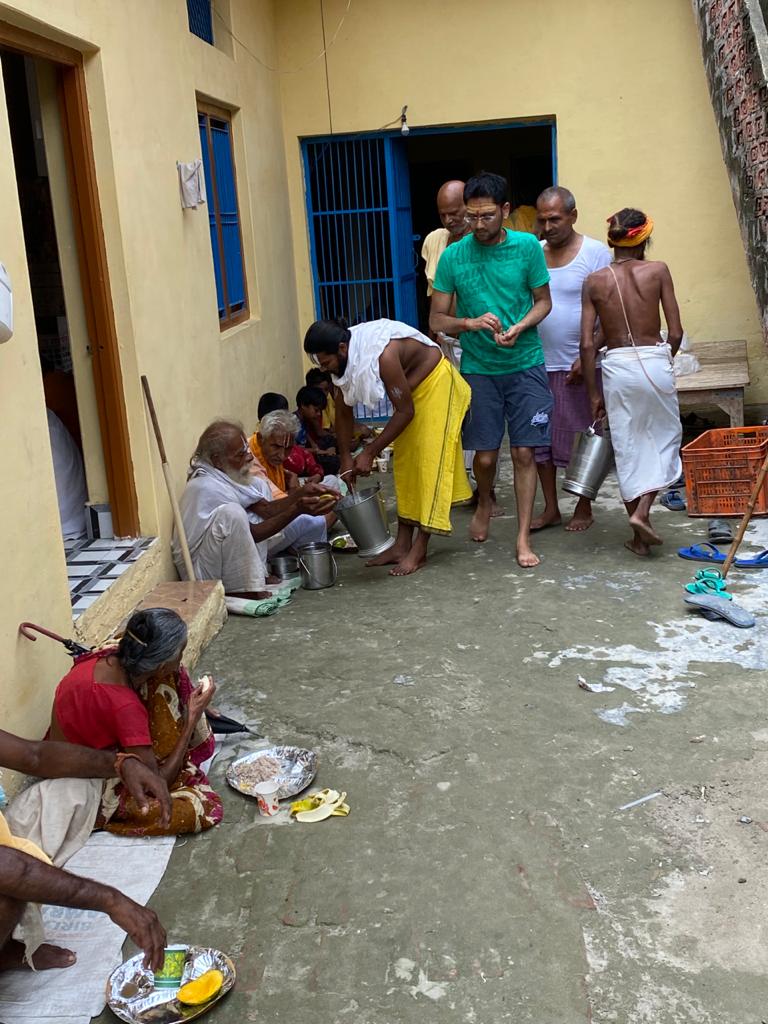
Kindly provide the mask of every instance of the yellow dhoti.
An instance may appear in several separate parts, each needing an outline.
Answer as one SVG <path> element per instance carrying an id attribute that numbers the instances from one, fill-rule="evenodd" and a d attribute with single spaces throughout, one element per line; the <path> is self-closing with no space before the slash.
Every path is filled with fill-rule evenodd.
<path id="1" fill-rule="evenodd" d="M 443 358 L 434 370 L 413 390 L 414 418 L 394 442 L 394 481 L 399 519 L 429 533 L 446 534 L 451 533 L 450 510 L 452 505 L 470 499 L 472 492 L 464 466 L 461 439 L 461 427 L 470 403 L 471 389 L 447 359 Z"/>

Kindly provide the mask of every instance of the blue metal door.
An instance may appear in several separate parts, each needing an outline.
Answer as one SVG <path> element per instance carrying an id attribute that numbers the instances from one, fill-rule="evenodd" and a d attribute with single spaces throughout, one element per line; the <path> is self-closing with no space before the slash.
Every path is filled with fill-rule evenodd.
<path id="1" fill-rule="evenodd" d="M 410 194 L 405 141 L 399 137 L 357 137 L 303 141 L 306 193 L 317 317 L 322 318 L 343 317 L 351 324 L 384 317 L 416 324 L 416 294 L 410 206 Z"/>

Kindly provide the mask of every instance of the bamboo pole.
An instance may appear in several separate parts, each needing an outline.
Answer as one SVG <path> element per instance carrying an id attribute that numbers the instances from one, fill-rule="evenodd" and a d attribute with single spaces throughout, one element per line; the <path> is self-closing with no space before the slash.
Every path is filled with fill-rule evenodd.
<path id="1" fill-rule="evenodd" d="M 183 559 L 188 579 L 193 582 L 196 578 L 179 507 L 175 492 L 173 479 L 167 459 L 163 440 L 147 377 L 142 374 L 141 381 L 160 456 L 164 476 Z"/>
<path id="2" fill-rule="evenodd" d="M 754 510 L 758 496 L 768 474 L 768 453 L 759 471 L 747 506 L 736 534 L 728 552 L 722 571 L 724 578 L 730 569 Z"/>

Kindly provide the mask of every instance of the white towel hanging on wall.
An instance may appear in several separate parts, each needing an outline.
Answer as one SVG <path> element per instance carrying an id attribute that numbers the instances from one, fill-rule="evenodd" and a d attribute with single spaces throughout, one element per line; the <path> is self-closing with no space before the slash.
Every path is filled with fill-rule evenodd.
<path id="1" fill-rule="evenodd" d="M 194 208 L 206 202 L 206 194 L 202 160 L 198 159 L 188 162 L 177 162 L 179 180 L 181 204 L 183 208 Z"/>

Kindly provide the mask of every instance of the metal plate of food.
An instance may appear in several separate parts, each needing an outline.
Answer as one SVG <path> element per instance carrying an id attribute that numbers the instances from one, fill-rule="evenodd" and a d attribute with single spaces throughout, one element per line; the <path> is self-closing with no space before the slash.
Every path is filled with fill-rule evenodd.
<path id="1" fill-rule="evenodd" d="M 108 1005 L 117 1017 L 131 1024 L 183 1024 L 204 1014 L 232 989 L 235 983 L 236 975 L 234 964 L 226 954 L 211 948 L 190 946 L 187 951 L 182 984 L 191 981 L 212 969 L 220 970 L 224 977 L 222 988 L 212 999 L 198 1006 L 184 1005 L 177 998 L 178 988 L 155 988 L 153 972 L 142 965 L 143 953 L 138 954 L 115 969 L 108 980 L 106 992 Z"/>
<path id="2" fill-rule="evenodd" d="M 317 771 L 317 755 L 314 751 L 293 746 L 280 745 L 259 750 L 241 757 L 230 764 L 226 771 L 227 782 L 235 789 L 246 795 L 255 796 L 254 787 L 261 782 L 276 778 L 279 784 L 278 799 L 283 800 L 294 796 L 306 788 L 313 780 Z"/>

